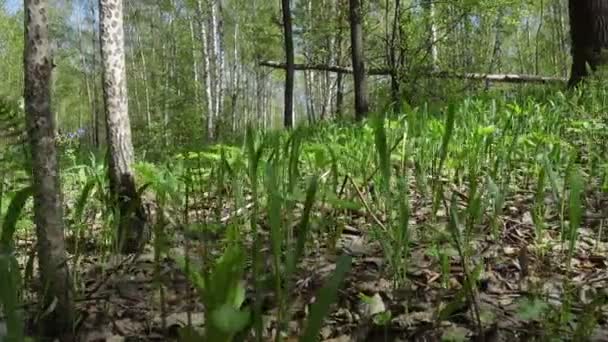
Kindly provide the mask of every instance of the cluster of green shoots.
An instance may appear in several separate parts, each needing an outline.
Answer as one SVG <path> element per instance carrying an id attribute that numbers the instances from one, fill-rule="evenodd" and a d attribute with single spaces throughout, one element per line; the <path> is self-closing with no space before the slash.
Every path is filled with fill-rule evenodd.
<path id="1" fill-rule="evenodd" d="M 277 313 L 276 340 L 287 334 L 287 323 L 292 319 L 289 300 L 301 261 L 320 238 L 332 253 L 342 233 L 344 216 L 362 211 L 369 220 L 369 237 L 380 244 L 388 266 L 385 270 L 396 287 L 407 286 L 411 246 L 425 244 L 441 269 L 442 286 L 449 290 L 452 259 L 460 263 L 465 279 L 453 302 L 437 310 L 437 321 L 447 318 L 465 302 L 470 303 L 478 334 L 483 334 L 484 314 L 479 305 L 477 284 L 484 266 L 475 256 L 475 240 L 481 236 L 492 236 L 498 244 L 502 233 L 505 203 L 513 194 L 533 192 L 532 215 L 537 245 L 546 249 L 544 235 L 549 226 L 546 213 L 550 210 L 557 212 L 564 260 L 570 270 L 583 217 L 585 184 L 597 184 L 603 189 L 608 188 L 608 168 L 603 143 L 608 133 L 601 117 L 608 99 L 603 88 L 588 88 L 567 94 L 557 93 L 512 99 L 481 96 L 435 110 L 426 107 L 409 109 L 398 119 L 375 115 L 365 125 L 326 124 L 283 132 L 258 134 L 249 128 L 240 147 L 220 145 L 197 152 L 186 152 L 172 158 L 164 165 L 140 162 L 137 169 L 142 191 L 154 192 L 156 205 L 153 245 L 158 266 L 169 250 L 176 226 L 213 244 L 213 235 L 222 232 L 219 256 L 206 248 L 193 251 L 186 240 L 182 257 L 174 257 L 196 289 L 207 314 L 203 333 L 191 327 L 181 330 L 186 341 L 232 341 L 249 334 L 261 340 L 264 334 L 263 298 L 272 293 Z M 17 300 L 22 282 L 12 250 L 13 234 L 30 189 L 15 194 L 4 218 L 0 249 L 0 304 L 7 316 L 7 326 L 14 335 L 22 329 Z M 87 234 L 85 227 L 94 219 L 85 213 L 107 202 L 104 167 L 93 159 L 86 165 L 75 165 L 63 174 L 66 190 L 74 192 L 74 209 L 70 214 L 70 232 L 80 237 Z M 301 341 L 315 341 L 339 289 L 350 269 L 351 257 L 345 254 L 337 259 L 336 268 L 316 297 L 303 330 Z M 559 325 L 573 319 L 567 304 L 574 299 L 567 297 L 558 309 L 545 305 L 541 294 L 526 303 L 539 309 L 535 318 L 554 317 L 545 321 L 546 333 L 560 335 Z M 104 208 L 108 224 L 107 242 L 114 240 L 113 208 Z M 579 323 L 572 336 L 588 336 L 594 327 Z M 204 215 L 196 208 L 206 201 L 212 204 Z M 414 210 L 428 209 L 423 216 Z M 158 290 L 165 296 L 159 279 Z"/>

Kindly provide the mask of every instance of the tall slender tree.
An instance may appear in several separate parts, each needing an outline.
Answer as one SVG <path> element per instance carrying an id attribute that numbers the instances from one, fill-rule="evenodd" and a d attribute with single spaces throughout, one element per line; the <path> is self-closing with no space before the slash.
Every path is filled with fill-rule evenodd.
<path id="1" fill-rule="evenodd" d="M 284 33 L 284 43 L 286 60 L 284 100 L 284 126 L 290 129 L 293 125 L 293 101 L 294 79 L 295 72 L 294 61 L 294 48 L 293 43 L 292 20 L 291 15 L 290 0 L 282 0 L 282 14 Z"/>
<path id="2" fill-rule="evenodd" d="M 201 45 L 201 51 L 204 58 L 204 70 L 202 80 L 205 91 L 206 115 L 204 115 L 204 119 L 206 119 L 206 130 L 207 140 L 211 141 L 215 140 L 215 112 L 216 108 L 214 100 L 217 100 L 213 93 L 216 89 L 214 81 L 214 69 L 212 64 L 214 53 L 212 37 L 209 32 L 212 25 L 204 12 L 204 7 L 203 0 L 197 0 L 196 4 L 196 8 L 198 35 Z"/>
<path id="3" fill-rule="evenodd" d="M 106 116 L 107 137 L 109 157 L 109 176 L 111 192 L 119 210 L 117 240 L 120 251 L 124 253 L 133 253 L 141 250 L 149 235 L 149 230 L 146 224 L 146 214 L 137 192 L 132 166 L 134 159 L 130 122 L 128 114 L 128 106 L 124 43 L 123 16 L 123 0 L 99 0 L 101 49 L 103 72 L 103 88 Z"/>
<path id="4" fill-rule="evenodd" d="M 41 285 L 42 310 L 49 312 L 42 317 L 42 332 L 46 338 L 58 338 L 62 341 L 73 341 L 72 331 L 73 317 L 71 280 L 66 255 L 64 236 L 63 216 L 58 156 L 55 144 L 56 130 L 54 116 L 51 110 L 51 83 L 52 61 L 49 41 L 48 20 L 48 4 L 46 0 L 24 0 L 25 44 L 24 49 L 24 95 L 26 119 L 32 156 L 32 174 L 34 194 L 34 213 L 36 226 L 38 255 Z"/>
<path id="5" fill-rule="evenodd" d="M 569 10 L 572 46 L 571 45 L 572 62 L 571 74 L 569 84 L 571 86 L 575 85 L 588 74 L 587 69 L 587 64 L 595 72 L 600 67 L 608 64 L 608 2 L 604 0 L 569 0 Z"/>
<path id="6" fill-rule="evenodd" d="M 354 78 L 355 98 L 355 116 L 358 121 L 361 120 L 367 116 L 369 108 L 368 102 L 367 85 L 363 46 L 363 34 L 362 11 L 360 0 L 349 0 L 349 14 L 351 37 L 351 53 Z"/>

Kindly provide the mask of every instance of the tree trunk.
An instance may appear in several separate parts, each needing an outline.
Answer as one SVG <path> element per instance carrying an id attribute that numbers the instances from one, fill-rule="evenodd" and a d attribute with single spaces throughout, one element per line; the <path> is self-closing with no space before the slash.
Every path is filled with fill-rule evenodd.
<path id="1" fill-rule="evenodd" d="M 304 71 L 304 94 L 305 98 L 306 110 L 308 121 L 310 125 L 314 124 L 316 120 L 315 109 L 313 100 L 314 96 L 312 89 L 312 83 L 315 82 L 311 80 L 312 75 L 312 71 Z"/>
<path id="2" fill-rule="evenodd" d="M 344 18 L 346 15 L 344 10 L 342 10 L 344 4 L 342 0 L 339 0 L 337 5 L 336 10 L 338 14 L 338 27 L 336 33 L 336 65 L 342 64 L 343 56 L 343 37 L 344 25 L 341 23 L 346 22 Z M 338 119 L 342 119 L 343 92 L 343 73 L 338 73 L 336 77 L 336 88 L 335 111 L 334 116 Z"/>
<path id="3" fill-rule="evenodd" d="M 51 312 L 42 316 L 42 332 L 45 337 L 57 338 L 62 341 L 72 341 L 73 310 L 72 303 L 73 293 L 65 249 L 63 215 L 58 156 L 55 144 L 55 123 L 51 108 L 51 93 L 50 88 L 52 65 L 49 40 L 47 16 L 48 4 L 46 0 L 26 0 L 24 4 L 25 41 L 24 52 L 24 69 L 25 74 L 24 95 L 26 118 L 32 156 L 32 173 L 34 192 L 34 217 L 36 225 L 38 255 L 41 285 L 41 301 L 43 305 L 43 311 L 49 310 Z"/>
<path id="4" fill-rule="evenodd" d="M 192 65 L 192 69 L 194 85 L 194 97 L 196 108 L 200 108 L 199 107 L 201 103 L 200 90 L 200 81 L 198 61 L 198 57 L 196 45 L 196 36 L 194 28 L 194 18 L 191 18 L 189 22 L 190 36 L 191 48 L 192 60 L 193 64 Z"/>
<path id="5" fill-rule="evenodd" d="M 588 75 L 586 64 L 588 64 L 592 71 L 598 71 L 599 68 L 608 64 L 608 2 L 601 0 L 569 0 L 569 12 L 571 27 L 572 50 L 571 51 L 573 60 L 569 85 L 574 86 L 583 78 Z"/>
<path id="6" fill-rule="evenodd" d="M 90 81 L 87 69 L 87 63 L 86 52 L 83 45 L 83 34 L 82 19 L 81 15 L 78 15 L 78 48 L 81 56 L 80 59 L 84 84 L 88 102 L 88 107 L 91 111 L 91 113 L 94 113 L 96 109 L 93 99 L 94 94 L 92 93 Z M 90 132 L 87 132 L 88 135 L 94 139 L 94 135 L 91 135 Z M 82 128 L 82 126 L 79 118 L 79 128 Z"/>
<path id="7" fill-rule="evenodd" d="M 149 237 L 149 231 L 146 222 L 146 215 L 142 204 L 137 192 L 132 166 L 134 162 L 134 155 L 128 109 L 124 43 L 123 18 L 123 5 L 122 0 L 99 0 L 101 47 L 103 66 L 103 90 L 105 106 L 107 135 L 109 152 L 109 169 L 110 189 L 119 210 L 117 239 L 119 250 L 123 253 L 134 253 L 140 251 Z"/>
<path id="8" fill-rule="evenodd" d="M 223 36 L 223 25 L 221 1 L 219 0 L 212 0 L 211 8 L 212 20 L 213 41 L 213 45 L 215 64 L 214 74 L 215 82 L 215 100 L 214 115 L 217 121 L 223 113 L 224 95 L 224 59 Z M 217 133 L 220 126 L 216 124 L 215 131 Z M 217 134 L 213 135 L 217 138 Z"/>
<path id="9" fill-rule="evenodd" d="M 91 41 L 93 50 L 92 53 L 92 90 L 94 106 L 92 114 L 92 125 L 93 143 L 96 148 L 101 148 L 101 121 L 102 123 L 101 114 L 102 111 L 99 99 L 99 81 L 97 77 L 97 54 L 98 38 L 99 38 L 97 30 L 95 28 L 95 19 L 97 16 L 95 12 L 96 6 L 91 2 L 89 10 L 90 10 L 91 22 L 91 31 L 93 32 Z"/>
<path id="10" fill-rule="evenodd" d="M 351 49 L 355 94 L 355 118 L 359 121 L 366 117 L 369 109 L 368 100 L 366 75 L 364 59 L 363 44 L 362 10 L 360 0 L 349 0 L 349 13 L 351 36 Z"/>
<path id="11" fill-rule="evenodd" d="M 495 70 L 500 73 L 501 69 L 501 63 L 502 41 L 502 30 L 503 10 L 499 9 L 494 25 L 494 37 L 492 49 L 488 69 L 488 73 L 491 74 Z M 485 81 L 485 89 L 488 90 L 490 85 L 489 79 Z"/>
<path id="12" fill-rule="evenodd" d="M 215 120 L 214 111 L 215 113 L 214 96 L 213 75 L 212 71 L 211 58 L 213 55 L 212 49 L 213 43 L 209 43 L 209 32 L 206 20 L 204 17 L 202 0 L 198 0 L 196 10 L 199 22 L 198 21 L 199 35 L 202 46 L 202 53 L 204 57 L 204 71 L 202 80 L 204 84 L 205 92 L 205 98 L 207 107 L 206 124 L 207 141 L 212 142 L 215 138 L 214 134 Z"/>
<path id="13" fill-rule="evenodd" d="M 231 122 L 231 134 L 235 134 L 237 131 L 237 126 L 236 110 L 238 97 L 239 93 L 240 77 L 240 69 L 242 66 L 239 59 L 238 47 L 239 41 L 239 26 L 236 22 L 234 29 L 233 61 L 231 77 L 232 84 L 231 85 L 231 116 L 230 114 Z"/>
<path id="14" fill-rule="evenodd" d="M 284 102 L 284 128 L 293 128 L 293 96 L 295 71 L 294 66 L 294 52 L 292 28 L 292 24 L 290 4 L 291 0 L 282 0 L 282 13 L 284 33 L 284 43 L 286 59 Z"/>
<path id="15" fill-rule="evenodd" d="M 399 27 L 401 20 L 401 7 L 400 0 L 395 0 L 393 19 L 389 37 L 387 37 L 388 44 L 387 45 L 388 49 L 387 54 L 388 64 L 390 71 L 391 95 L 392 109 L 393 113 L 397 113 L 401 108 L 401 79 L 399 73 L 399 60 L 397 44 L 397 39 L 400 33 Z M 387 24 L 388 22 L 388 14 L 387 16 Z M 387 35 L 389 34 L 387 28 Z M 387 13 L 388 11 L 388 5 L 387 7 Z"/>
<path id="16" fill-rule="evenodd" d="M 143 82 L 145 95 L 146 111 L 146 126 L 149 130 L 151 126 L 151 107 L 150 88 L 149 84 L 148 75 L 147 64 L 145 55 L 141 41 L 141 36 L 137 30 L 136 33 L 136 39 L 141 61 L 142 66 L 141 73 L 141 77 Z"/>
<path id="17" fill-rule="evenodd" d="M 430 57 L 431 70 L 437 70 L 438 68 L 438 35 L 436 21 L 435 7 L 434 0 L 424 0 L 422 4 L 425 10 L 426 14 L 426 23 L 428 34 L 426 42 L 427 46 L 427 52 Z"/>

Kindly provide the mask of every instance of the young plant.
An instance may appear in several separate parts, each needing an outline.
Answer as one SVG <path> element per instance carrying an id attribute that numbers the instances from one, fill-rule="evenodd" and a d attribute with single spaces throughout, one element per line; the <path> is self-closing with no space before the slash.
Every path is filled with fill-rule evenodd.
<path id="1" fill-rule="evenodd" d="M 17 192 L 10 203 L 4 220 L 2 224 L 2 229 L 0 237 L 0 306 L 6 317 L 6 321 L 7 335 L 3 339 L 9 342 L 19 342 L 24 340 L 24 336 L 22 310 L 19 305 L 21 278 L 19 265 L 14 254 L 14 235 L 18 219 L 29 198 L 33 195 L 33 188 L 29 187 Z"/>
<path id="2" fill-rule="evenodd" d="M 245 266 L 245 253 L 239 245 L 234 244 L 227 247 L 223 254 L 210 270 L 201 272 L 193 270 L 190 265 L 187 269 L 185 258 L 176 258 L 182 270 L 188 270 L 187 277 L 196 288 L 205 307 L 207 321 L 204 334 L 197 333 L 192 327 L 188 327 L 182 332 L 185 342 L 211 341 L 226 342 L 232 341 L 237 334 L 247 328 L 250 322 L 251 316 L 249 309 L 243 306 L 245 299 L 245 289 L 243 281 Z"/>

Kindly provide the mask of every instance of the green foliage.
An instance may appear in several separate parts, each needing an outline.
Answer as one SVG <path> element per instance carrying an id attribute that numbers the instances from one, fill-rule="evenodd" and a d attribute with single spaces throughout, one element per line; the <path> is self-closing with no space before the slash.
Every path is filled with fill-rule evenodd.
<path id="1" fill-rule="evenodd" d="M 27 202 L 33 194 L 33 189 L 30 186 L 16 193 L 8 208 L 6 215 L 2 222 L 2 229 L 0 237 L 0 307 L 6 318 L 7 335 L 5 339 L 10 342 L 15 342 L 22 341 L 24 337 L 22 310 L 19 305 L 20 299 L 20 294 L 21 278 L 19 265 L 16 258 L 14 248 L 14 236 L 18 219 L 22 212 Z"/>
<path id="2" fill-rule="evenodd" d="M 249 309 L 242 307 L 245 299 L 245 289 L 242 281 L 245 263 L 245 255 L 241 247 L 234 245 L 227 248 L 211 270 L 200 272 L 187 267 L 184 258 L 177 258 L 178 262 L 183 270 L 188 272 L 187 276 L 196 287 L 210 319 L 205 331 L 205 336 L 200 336 L 190 329 L 187 334 L 194 338 L 187 341 L 231 341 L 237 333 L 247 327 L 250 319 Z"/>
<path id="3" fill-rule="evenodd" d="M 300 341 L 305 342 L 313 342 L 318 341 L 318 335 L 322 327 L 322 323 L 325 316 L 329 313 L 330 305 L 336 301 L 337 294 L 340 283 L 342 282 L 350 270 L 351 266 L 351 257 L 344 255 L 338 259 L 335 270 L 331 277 L 320 291 L 317 299 L 310 309 L 310 314 L 303 334 Z"/>

